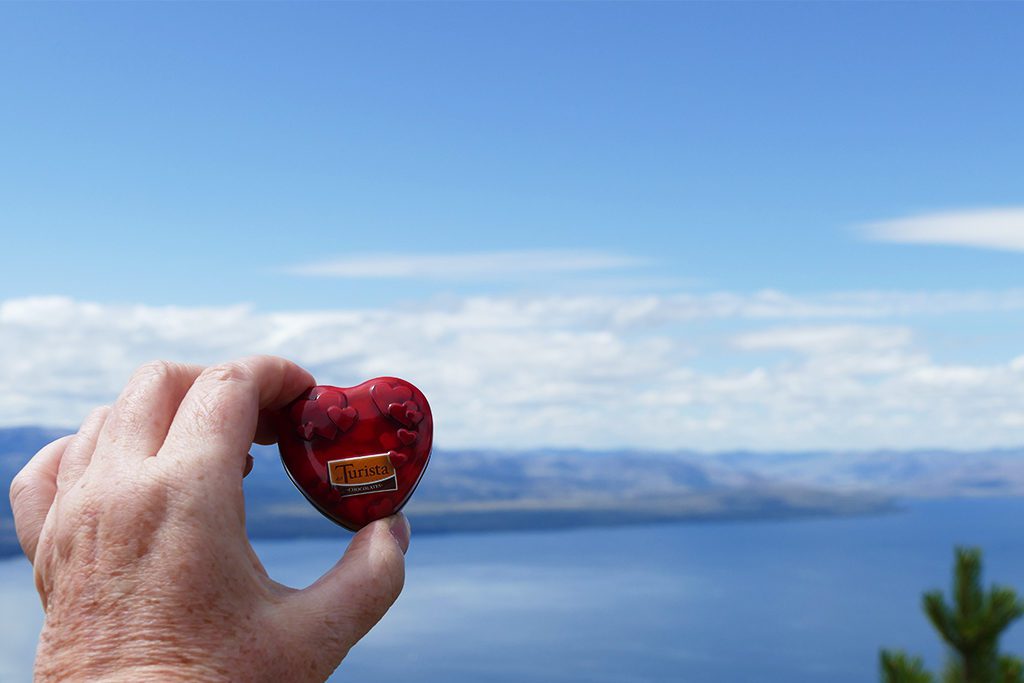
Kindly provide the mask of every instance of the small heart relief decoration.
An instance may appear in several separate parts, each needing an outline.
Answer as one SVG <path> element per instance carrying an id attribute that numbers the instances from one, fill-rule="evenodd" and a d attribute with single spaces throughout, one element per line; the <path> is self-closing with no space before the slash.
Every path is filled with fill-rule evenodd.
<path id="1" fill-rule="evenodd" d="M 295 485 L 316 509 L 341 526 L 356 531 L 372 521 L 391 515 L 402 509 L 417 486 L 429 461 L 432 443 L 432 416 L 425 396 L 409 382 L 395 377 L 380 377 L 352 387 L 314 386 L 278 414 L 278 442 L 284 468 Z"/>

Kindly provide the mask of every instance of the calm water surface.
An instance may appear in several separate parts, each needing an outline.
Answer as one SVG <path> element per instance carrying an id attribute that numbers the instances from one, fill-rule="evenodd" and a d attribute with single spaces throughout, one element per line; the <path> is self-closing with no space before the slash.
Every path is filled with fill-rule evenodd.
<path id="1" fill-rule="evenodd" d="M 954 543 L 980 544 L 986 552 L 987 579 L 1024 588 L 1024 499 L 916 503 L 906 513 L 866 518 L 672 525 L 563 532 L 413 537 L 405 592 L 388 616 L 349 656 L 332 681 L 394 680 L 456 683 L 485 681 L 691 681 L 698 683 L 762 681 L 851 683 L 877 680 L 876 665 L 879 646 L 902 647 L 923 655 L 933 666 L 941 661 L 941 648 L 919 609 L 920 592 L 949 584 Z M 27 679 L 40 616 L 27 562 L 0 561 L 0 681 Z M 291 585 L 307 585 L 337 560 L 341 542 L 317 541 L 259 543 L 255 546 L 273 577 Z M 1008 649 L 1024 653 L 1024 628 L 1017 626 L 1004 641 Z"/>

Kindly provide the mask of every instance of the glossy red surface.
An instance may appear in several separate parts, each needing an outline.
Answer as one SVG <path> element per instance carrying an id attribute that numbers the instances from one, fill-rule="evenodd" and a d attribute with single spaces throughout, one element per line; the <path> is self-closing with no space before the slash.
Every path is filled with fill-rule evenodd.
<path id="1" fill-rule="evenodd" d="M 342 526 L 354 531 L 377 519 L 392 515 L 404 506 L 416 487 L 429 461 L 433 428 L 431 412 L 425 397 L 413 384 L 394 377 L 381 377 L 347 388 L 315 386 L 280 413 L 278 423 L 278 442 L 283 464 L 293 482 L 312 504 L 326 516 Z M 387 452 L 395 471 L 398 490 L 366 493 L 345 496 L 330 480 L 328 462 L 341 459 Z"/>

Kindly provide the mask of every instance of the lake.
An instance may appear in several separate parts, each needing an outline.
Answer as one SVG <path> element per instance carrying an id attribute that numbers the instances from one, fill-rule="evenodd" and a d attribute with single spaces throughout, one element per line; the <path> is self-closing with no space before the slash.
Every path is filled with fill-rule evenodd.
<path id="1" fill-rule="evenodd" d="M 415 536 L 415 524 L 405 593 L 381 624 L 353 650 L 331 680 L 375 680 L 465 683 L 482 681 L 625 682 L 641 681 L 849 683 L 877 680 L 877 659 L 880 646 L 901 647 L 923 655 L 932 667 L 941 662 L 942 648 L 920 610 L 920 594 L 931 587 L 949 588 L 954 543 L 978 545 L 985 549 L 986 579 L 1024 589 L 1024 499 L 978 500 L 915 502 L 904 512 L 882 516 L 788 521 L 684 524 L 552 532 Z M 27 561 L 0 561 L 0 680 L 27 680 L 41 616 Z M 256 549 L 274 578 L 292 585 L 307 585 L 337 560 L 340 543 L 328 540 L 256 543 Z M 1004 641 L 1006 649 L 1024 654 L 1024 628 L 1017 625 Z"/>

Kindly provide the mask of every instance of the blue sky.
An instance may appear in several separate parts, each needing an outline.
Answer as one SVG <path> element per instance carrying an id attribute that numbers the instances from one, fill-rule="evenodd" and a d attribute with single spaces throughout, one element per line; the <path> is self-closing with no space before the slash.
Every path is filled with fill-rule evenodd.
<path id="1" fill-rule="evenodd" d="M 1018 87 L 1024 5 L 1001 4 L 693 4 L 27 4 L 0 7 L 0 225 L 6 244 L 0 252 L 0 302 L 54 296 L 124 314 L 120 306 L 203 308 L 247 305 L 251 318 L 311 310 L 397 315 L 422 309 L 467 311 L 474 297 L 488 297 L 493 312 L 512 302 L 602 297 L 635 313 L 650 298 L 671 309 L 681 297 L 750 299 L 769 289 L 806 304 L 874 293 L 888 314 L 822 313 L 809 322 L 837 329 L 870 324 L 910 330 L 901 344 L 939 367 L 1010 367 L 1024 352 L 1019 301 L 1024 253 L 1023 91 Z M 664 372 L 778 372 L 810 362 L 804 341 L 742 342 L 764 319 L 747 315 L 659 314 L 657 330 L 584 317 L 562 316 L 564 334 L 611 335 L 624 353 L 665 353 L 669 367 L 640 369 L 629 381 L 650 389 Z M 163 337 L 118 351 L 132 360 L 153 353 L 214 354 Z M 379 363 L 317 359 L 329 371 L 354 377 Z M 1014 381 L 1007 379 L 1006 425 L 1016 430 Z M 885 308 L 911 293 L 945 302 Z M 0 410 L 2 421 L 26 420 L 25 405 Z M 78 307 L 66 323 L 78 330 L 90 313 Z M 807 315 L 792 312 L 778 320 L 807 327 Z M 949 304 L 975 291 L 984 305 Z M 667 343 L 663 351 L 635 350 L 633 343 Z M 800 447 L 826 438 L 781 440 Z M 926 216 L 908 227 L 893 220 Z M 224 343 L 218 353 L 250 347 Z M 992 238 L 979 249 L 977 229 Z M 94 388 L 83 403 L 111 390 Z M 538 337 L 538 350 L 558 344 Z M 870 443 L 896 443 L 882 433 Z"/>

